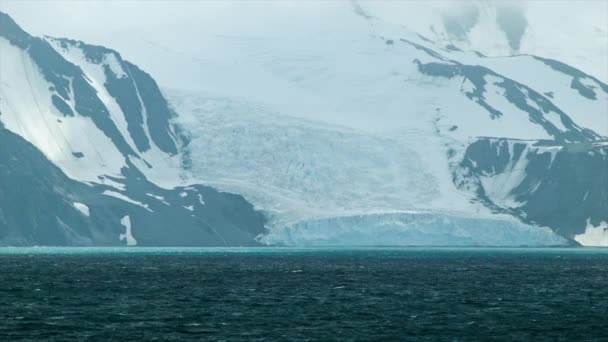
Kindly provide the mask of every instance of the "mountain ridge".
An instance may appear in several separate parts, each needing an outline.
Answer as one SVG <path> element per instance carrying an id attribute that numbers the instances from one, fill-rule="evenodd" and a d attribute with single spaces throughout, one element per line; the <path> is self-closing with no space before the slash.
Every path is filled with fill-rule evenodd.
<path id="1" fill-rule="evenodd" d="M 0 163 L 4 168 L 3 179 L 5 192 L 10 191 L 0 204 L 3 209 L 0 224 L 0 245 L 117 245 L 188 246 L 257 245 L 256 236 L 264 232 L 265 218 L 240 196 L 219 192 L 209 187 L 193 184 L 162 187 L 150 181 L 144 173 L 164 164 L 151 165 L 146 159 L 156 163 L 160 159 L 175 158 L 178 152 L 175 131 L 169 121 L 173 115 L 154 80 L 134 65 L 125 61 L 113 50 L 69 40 L 31 37 L 5 14 L 0 13 L 1 90 L 0 134 L 4 140 Z M 68 55 L 70 47 L 89 57 L 77 61 L 78 55 Z M 114 73 L 123 67 L 128 70 L 128 75 Z"/>

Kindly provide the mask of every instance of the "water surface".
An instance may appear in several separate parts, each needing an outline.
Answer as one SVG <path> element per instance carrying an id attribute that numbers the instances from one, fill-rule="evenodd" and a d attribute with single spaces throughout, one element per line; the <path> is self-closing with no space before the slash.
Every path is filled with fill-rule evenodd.
<path id="1" fill-rule="evenodd" d="M 92 339 L 97 340 L 362 340 L 486 340 L 490 339 L 579 340 L 603 340 L 608 334 L 605 323 L 608 318 L 608 249 L 399 248 L 331 248 L 309 249 L 283 248 L 42 248 L 0 248 L 0 340 Z"/>

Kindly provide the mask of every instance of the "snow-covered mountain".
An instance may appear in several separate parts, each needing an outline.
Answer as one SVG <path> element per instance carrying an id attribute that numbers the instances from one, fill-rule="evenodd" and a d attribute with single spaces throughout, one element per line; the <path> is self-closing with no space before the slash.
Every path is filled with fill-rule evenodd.
<path id="1" fill-rule="evenodd" d="M 391 23 L 405 26 L 443 46 L 454 46 L 464 50 L 474 50 L 489 56 L 504 56 L 526 54 L 554 58 L 592 74 L 604 82 L 608 82 L 608 25 L 606 21 L 608 3 L 597 1 L 490 1 L 480 0 L 458 1 L 364 1 L 356 1 L 362 11 L 371 17 L 380 18 Z"/>
<path id="2" fill-rule="evenodd" d="M 18 141 L 45 166 L 24 181 L 54 172 L 46 183 L 51 194 L 63 207 L 40 209 L 47 222 L 59 222 L 54 230 L 94 238 L 60 240 L 57 244 L 107 244 L 128 242 L 126 225 L 140 244 L 161 244 L 396 245 L 561 245 L 565 244 L 608 245 L 608 134 L 608 86 L 597 78 L 558 61 L 529 55 L 490 57 L 375 17 L 365 7 L 340 2 L 329 16 L 316 15 L 316 25 L 312 28 L 307 17 L 268 16 L 284 24 L 284 30 L 267 29 L 278 25 L 253 25 L 238 35 L 211 34 L 198 37 L 191 50 L 177 51 L 163 45 L 162 36 L 156 41 L 129 39 L 129 48 L 147 56 L 142 62 L 168 79 L 163 70 L 173 70 L 175 81 L 161 91 L 151 76 L 113 50 L 68 39 L 36 38 L 24 32 L 5 14 L 0 21 L 0 111 L 0 118 L 8 139 Z M 39 243 L 37 229 L 14 231 L 9 243 Z M 69 212 L 69 220 L 56 212 Z M 12 150 L 2 159 L 12 160 Z M 89 228 L 81 228 L 83 216 Z"/>
<path id="3" fill-rule="evenodd" d="M 345 8 L 338 19 L 318 22 L 319 30 L 288 26 L 283 32 L 249 31 L 241 36 L 209 37 L 210 45 L 222 50 L 208 52 L 200 62 L 186 54 L 179 56 L 168 50 L 163 53 L 181 59 L 200 75 L 213 75 L 213 82 L 201 82 L 198 93 L 166 90 L 179 115 L 178 121 L 190 134 L 190 175 L 221 189 L 240 193 L 268 213 L 270 232 L 261 239 L 270 243 L 301 244 L 458 244 L 495 245 L 494 233 L 480 234 L 478 227 L 499 226 L 494 220 L 502 220 L 512 236 L 527 236 L 529 225 L 549 227 L 566 238 L 584 241 L 585 231 L 603 228 L 608 220 L 606 138 L 608 134 L 608 87 L 598 79 L 558 61 L 529 55 L 490 57 L 431 40 L 408 29 L 368 16 L 361 7 Z M 435 214 L 443 224 L 421 218 Z M 502 243 L 520 244 L 504 237 Z M 495 149 L 479 150 L 488 144 Z M 465 225 L 459 218 L 471 219 Z M 603 244 L 603 238 L 592 244 Z"/>
<path id="4" fill-rule="evenodd" d="M 240 196 L 222 193 L 207 187 L 179 182 L 180 148 L 185 142 L 170 121 L 174 115 L 153 79 L 147 74 L 112 50 L 71 40 L 33 37 L 24 31 L 6 14 L 0 12 L 0 137 L 2 144 L 0 155 L 2 194 L 0 198 L 0 245 L 256 245 L 255 237 L 264 231 L 265 218 Z"/>

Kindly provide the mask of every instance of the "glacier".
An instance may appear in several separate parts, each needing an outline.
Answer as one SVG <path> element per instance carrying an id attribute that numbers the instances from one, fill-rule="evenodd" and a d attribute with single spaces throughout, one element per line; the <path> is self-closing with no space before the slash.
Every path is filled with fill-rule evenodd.
<path id="1" fill-rule="evenodd" d="M 500 247 L 547 246 L 565 246 L 573 244 L 566 239 L 557 235 L 549 228 L 524 224 L 510 217 L 485 217 L 459 216 L 442 213 L 422 212 L 397 212 L 393 213 L 380 213 L 304 221 L 279 229 L 273 230 L 262 238 L 262 242 L 273 245 L 280 245 L 304 247 L 311 246 L 420 246 L 477 246 Z"/>
<path id="2" fill-rule="evenodd" d="M 182 114 L 175 121 L 188 127 L 192 135 L 188 150 L 188 173 L 200 181 L 222 190 L 241 194 L 269 217 L 268 232 L 258 236 L 259 242 L 270 245 L 303 246 L 357 245 L 440 246 L 545 246 L 568 245 L 572 243 L 547 228 L 526 224 L 506 215 L 497 215 L 474 199 L 470 192 L 459 190 L 452 181 L 448 152 L 450 140 L 430 132 L 411 130 L 378 133 L 362 132 L 356 129 L 281 115 L 262 105 L 236 99 L 198 95 L 166 90 L 170 100 Z"/>
<path id="3" fill-rule="evenodd" d="M 482 227 L 490 217 L 512 217 L 508 221 L 497 220 L 497 225 L 531 239 L 530 228 L 537 227 L 542 233 L 532 240 L 544 245 L 561 244 L 557 234 L 546 229 L 545 217 L 533 214 L 537 221 L 527 220 L 525 212 L 515 212 L 526 201 L 510 193 L 527 178 L 528 159 L 535 153 L 523 153 L 502 175 L 468 174 L 462 163 L 467 157 L 468 146 L 485 137 L 502 137 L 523 142 L 553 141 L 555 146 L 532 148 L 555 157 L 560 144 L 602 141 L 608 133 L 608 117 L 604 115 L 608 89 L 601 81 L 578 70 L 564 69 L 560 63 L 527 55 L 488 57 L 474 51 L 451 49 L 427 40 L 406 28 L 351 11 L 342 11 L 339 15 L 344 26 L 336 27 L 329 21 L 320 20 L 319 31 L 305 29 L 297 25 L 280 32 L 267 32 L 262 28 L 231 37 L 207 35 L 210 46 L 219 47 L 205 54 L 205 61 L 188 60 L 189 52 L 184 50 L 178 57 L 196 74 L 211 76 L 219 82 L 201 83 L 189 90 L 165 88 L 164 92 L 178 115 L 174 122 L 189 132 L 184 175 L 223 190 L 242 194 L 269 218 L 269 234 L 257 237 L 263 243 L 326 243 L 323 236 L 332 244 L 355 243 L 355 235 L 361 244 L 388 243 L 398 234 L 398 227 L 407 227 L 412 241 L 416 232 L 421 234 L 420 241 L 424 241 L 425 229 L 412 229 L 415 224 L 387 227 L 384 213 L 415 211 L 432 212 L 441 217 L 469 217 L 472 227 Z M 501 245 L 489 234 L 481 234 L 468 242 L 482 245 Z M 454 236 L 453 227 L 440 229 L 458 245 L 467 239 Z M 571 240 L 581 227 L 578 218 L 565 235 Z M 505 244 L 525 245 L 525 241 L 505 237 Z M 491 196 L 489 201 L 479 193 L 480 186 Z M 421 217 L 414 215 L 407 218 L 410 223 Z M 377 230 L 379 236 L 374 238 L 370 232 Z M 447 241 L 438 239 L 434 243 L 441 245 Z M 534 73 L 543 73 L 541 81 Z"/>

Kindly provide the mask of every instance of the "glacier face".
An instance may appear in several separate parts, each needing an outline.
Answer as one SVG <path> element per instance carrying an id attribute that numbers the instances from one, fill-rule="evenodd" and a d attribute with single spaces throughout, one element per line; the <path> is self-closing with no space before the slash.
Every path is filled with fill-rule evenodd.
<path id="1" fill-rule="evenodd" d="M 338 246 L 342 245 L 359 246 L 482 246 L 505 247 L 540 246 L 562 246 L 571 244 L 566 238 L 556 235 L 550 228 L 527 225 L 509 217 L 463 217 L 444 213 L 418 212 L 397 212 L 393 213 L 380 213 L 304 221 L 278 229 L 273 230 L 262 238 L 263 243 L 294 246 Z"/>

